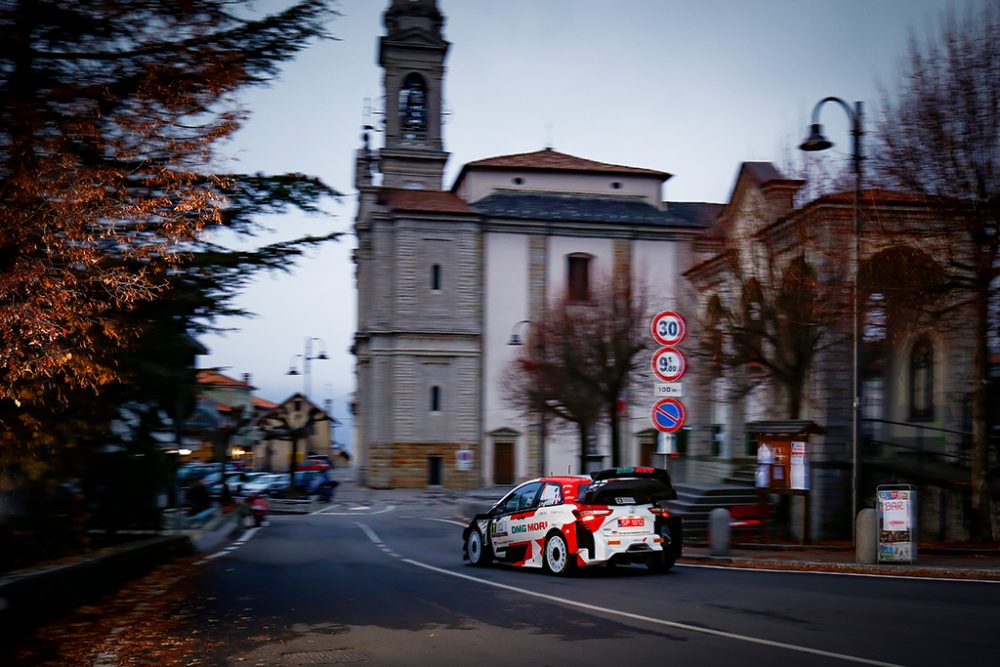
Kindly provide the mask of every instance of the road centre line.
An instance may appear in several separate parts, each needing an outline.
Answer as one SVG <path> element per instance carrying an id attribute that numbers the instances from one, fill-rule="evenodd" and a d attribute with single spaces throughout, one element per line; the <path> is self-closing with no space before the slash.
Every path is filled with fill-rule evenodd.
<path id="1" fill-rule="evenodd" d="M 400 558 L 405 563 L 444 575 L 458 578 L 580 609 L 603 614 L 625 618 L 644 623 L 669 627 L 690 632 L 777 648 L 855 663 L 885 667 L 904 667 L 897 664 L 791 644 L 671 621 L 589 604 L 500 583 L 441 568 L 408 558 Z M 367 535 L 374 544 L 379 545 L 383 542 L 374 531 L 367 525 L 355 522 Z"/>

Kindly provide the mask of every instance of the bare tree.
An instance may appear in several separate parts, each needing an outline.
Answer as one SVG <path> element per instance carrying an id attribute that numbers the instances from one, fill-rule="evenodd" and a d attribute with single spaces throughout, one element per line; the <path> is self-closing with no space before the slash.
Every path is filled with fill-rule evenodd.
<path id="1" fill-rule="evenodd" d="M 800 419 L 807 383 L 819 353 L 831 346 L 845 342 L 849 333 L 842 324 L 850 317 L 850 282 L 844 276 L 847 242 L 829 242 L 844 237 L 846 230 L 835 217 L 815 221 L 811 208 L 782 218 L 779 227 L 774 225 L 774 215 L 765 203 L 757 201 L 727 225 L 720 253 L 711 260 L 691 269 L 687 275 L 708 300 L 700 321 L 701 336 L 694 353 L 714 377 L 725 377 L 732 396 L 741 397 L 766 384 L 776 388 L 787 419 Z"/>
<path id="2" fill-rule="evenodd" d="M 533 328 L 527 354 L 514 360 L 505 370 L 501 380 L 503 395 L 509 405 L 528 414 L 544 412 L 577 426 L 580 437 L 580 468 L 583 473 L 588 443 L 598 422 L 608 423 L 611 431 L 612 466 L 620 466 L 622 445 L 620 439 L 619 405 L 632 375 L 640 363 L 637 355 L 650 345 L 644 327 L 646 320 L 646 289 L 627 278 L 604 278 L 596 281 L 587 300 L 572 299 L 567 294 L 557 299 Z"/>
<path id="3" fill-rule="evenodd" d="M 975 343 L 972 383 L 972 503 L 977 533 L 985 535 L 991 523 L 988 475 L 989 427 L 988 345 L 998 303 L 998 278 L 1000 274 L 1000 64 L 1000 4 L 986 0 L 960 16 L 953 9 L 942 16 L 937 32 L 924 42 L 911 38 L 909 57 L 899 74 L 898 93 L 884 92 L 873 160 L 876 172 L 890 184 L 921 195 L 940 209 L 953 225 L 941 226 L 935 239 L 932 230 L 923 230 L 922 243 L 946 250 L 938 255 L 943 274 L 941 284 L 971 305 Z"/>

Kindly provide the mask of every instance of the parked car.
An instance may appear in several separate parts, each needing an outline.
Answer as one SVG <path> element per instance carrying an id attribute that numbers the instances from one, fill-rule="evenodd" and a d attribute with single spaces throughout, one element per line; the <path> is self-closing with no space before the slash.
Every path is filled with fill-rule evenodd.
<path id="1" fill-rule="evenodd" d="M 463 533 L 463 558 L 476 566 L 499 560 L 520 567 L 540 567 L 553 574 L 564 575 L 578 567 L 643 562 L 653 571 L 665 572 L 671 569 L 682 551 L 682 527 L 680 517 L 671 516 L 665 502 L 677 498 L 666 470 L 647 467 L 628 467 L 595 472 L 589 476 L 557 476 L 535 479 L 519 485 L 500 500 L 487 512 L 475 516 Z"/>
<path id="2" fill-rule="evenodd" d="M 333 498 L 338 482 L 331 477 L 327 468 L 319 468 L 319 469 L 297 470 L 294 477 L 297 496 L 314 496 L 323 501 L 328 502 Z M 286 485 L 284 491 L 287 495 L 287 485 L 288 475 L 284 474 Z"/>
<path id="3" fill-rule="evenodd" d="M 177 467 L 177 478 L 179 483 L 183 486 L 187 486 L 213 472 L 218 470 L 218 464 L 192 463 L 187 463 Z"/>
<path id="4" fill-rule="evenodd" d="M 288 474 L 283 474 L 264 473 L 243 484 L 242 493 L 247 496 L 254 494 L 269 496 L 276 496 L 283 495 L 287 489 L 288 485 Z"/>

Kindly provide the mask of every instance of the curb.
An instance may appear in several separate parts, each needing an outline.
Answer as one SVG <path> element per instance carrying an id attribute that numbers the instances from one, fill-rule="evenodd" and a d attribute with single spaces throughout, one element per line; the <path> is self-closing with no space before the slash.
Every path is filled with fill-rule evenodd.
<path id="1" fill-rule="evenodd" d="M 684 564 L 710 565 L 738 569 L 755 569 L 809 572 L 822 572 L 920 578 L 934 578 L 1000 581 L 1000 571 L 995 570 L 894 564 L 868 564 L 791 560 L 768 558 L 753 558 L 691 554 L 686 554 L 677 562 Z"/>
<path id="2" fill-rule="evenodd" d="M 193 543 L 188 535 L 175 534 L 152 538 L 98 551 L 71 562 L 36 569 L 14 572 L 0 578 L 0 621 L 5 625 L 28 625 L 57 617 L 108 592 L 166 562 L 193 553 Z"/>

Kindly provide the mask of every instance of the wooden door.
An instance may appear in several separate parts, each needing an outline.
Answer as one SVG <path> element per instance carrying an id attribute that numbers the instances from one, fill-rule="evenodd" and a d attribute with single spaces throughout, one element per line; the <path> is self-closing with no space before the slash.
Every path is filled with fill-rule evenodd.
<path id="1" fill-rule="evenodd" d="M 496 485 L 509 485 L 514 483 L 514 443 L 509 441 L 502 441 L 500 442 L 494 442 L 493 451 L 493 483 Z"/>

